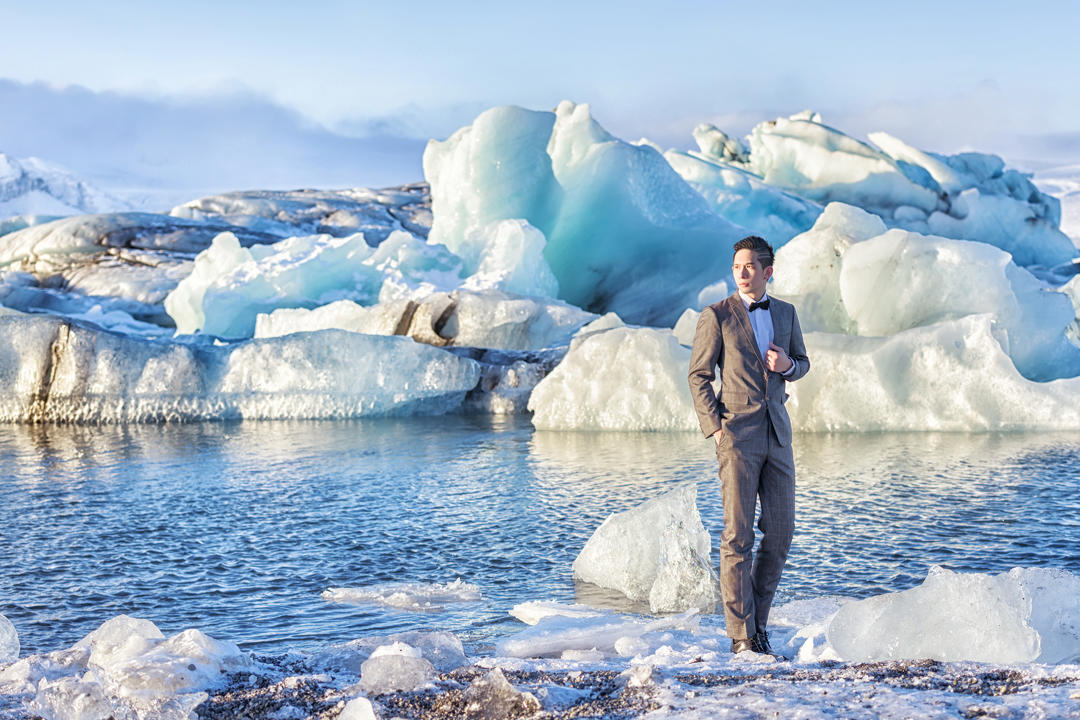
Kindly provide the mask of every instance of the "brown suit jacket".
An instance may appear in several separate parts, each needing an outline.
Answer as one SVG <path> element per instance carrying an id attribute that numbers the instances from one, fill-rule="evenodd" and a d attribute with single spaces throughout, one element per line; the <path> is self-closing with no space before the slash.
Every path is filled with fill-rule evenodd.
<path id="1" fill-rule="evenodd" d="M 771 296 L 769 309 L 774 331 L 773 343 L 785 350 L 794 364 L 794 371 L 785 378 L 780 373 L 768 371 L 760 354 L 746 308 L 737 292 L 724 300 L 703 309 L 697 324 L 692 350 L 688 379 L 699 424 L 706 438 L 719 430 L 730 434 L 733 443 L 767 441 L 765 433 L 771 425 L 781 446 L 790 446 L 792 434 L 790 421 L 784 404 L 788 396 L 785 390 L 786 382 L 799 379 L 809 371 L 810 363 L 794 306 Z M 718 398 L 712 386 L 718 366 L 720 370 L 721 387 Z"/>

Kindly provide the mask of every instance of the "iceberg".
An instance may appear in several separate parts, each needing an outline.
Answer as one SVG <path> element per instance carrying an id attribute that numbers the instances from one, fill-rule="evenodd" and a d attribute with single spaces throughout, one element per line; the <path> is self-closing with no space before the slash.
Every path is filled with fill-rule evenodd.
<path id="1" fill-rule="evenodd" d="M 710 558 L 711 540 L 701 521 L 696 505 L 697 485 L 690 484 L 650 500 L 635 508 L 609 516 L 593 534 L 573 563 L 573 579 L 616 590 L 633 600 L 648 600 L 652 612 L 681 612 L 692 608 L 710 612 L 719 600 L 719 592 Z"/>
<path id="2" fill-rule="evenodd" d="M 414 413 L 437 414 L 457 409 L 482 376 L 478 362 L 406 338 L 365 335 L 332 330 L 222 345 L 150 341 L 84 328 L 44 316 L 1 315 L 0 330 L 8 340 L 0 346 L 0 422 L 158 422 L 217 419 L 341 418 Z"/>
<path id="3" fill-rule="evenodd" d="M 0 614 L 0 664 L 9 663 L 14 662 L 18 657 L 20 649 L 20 644 L 17 631 L 12 623 L 4 616 Z"/>
<path id="4" fill-rule="evenodd" d="M 817 113 L 805 112 L 756 125 L 748 139 L 748 149 L 714 128 L 699 129 L 695 136 L 702 152 L 696 155 L 668 153 L 674 164 L 706 198 L 715 197 L 744 213 L 758 211 L 739 204 L 729 188 L 739 187 L 734 171 L 745 171 L 747 184 L 763 183 L 769 197 L 747 189 L 740 192 L 753 204 L 771 205 L 783 221 L 796 228 L 789 218 L 806 218 L 776 193 L 787 193 L 824 205 L 837 201 L 856 206 L 881 217 L 890 227 L 991 244 L 1011 254 L 1018 266 L 1038 265 L 1051 268 L 1071 261 L 1078 250 L 1060 228 L 1060 201 L 1040 191 L 1026 175 L 1008 168 L 998 156 L 974 153 L 944 156 L 919 150 L 883 132 L 868 135 L 877 148 L 824 124 Z M 751 227 L 766 227 L 752 217 L 746 218 Z M 784 227 L 773 228 L 784 237 Z"/>
<path id="5" fill-rule="evenodd" d="M 1080 576 L 1059 569 L 1019 568 L 997 575 L 953 572 L 935 565 L 919 587 L 842 604 L 827 626 L 827 640 L 844 661 L 930 658 L 943 661 L 1075 663 L 1080 661 L 1080 610 L 1075 601 L 1080 595 Z"/>
<path id="6" fill-rule="evenodd" d="M 503 220 L 494 222 L 469 233 L 458 251 L 470 276 L 463 285 L 464 289 L 475 290 L 493 289 L 516 294 L 544 297 L 558 296 L 558 282 L 542 253 L 546 243 L 544 234 L 524 220 Z"/>
<path id="7" fill-rule="evenodd" d="M 367 587 L 349 588 L 330 588 L 322 593 L 322 599 L 333 602 L 355 604 L 377 604 L 399 609 L 414 611 L 442 611 L 444 605 L 450 603 L 475 602 L 483 599 L 478 586 L 464 582 L 459 578 L 453 582 L 428 584 L 420 583 L 386 583 Z"/>
<path id="8" fill-rule="evenodd" d="M 690 430 L 698 427 L 686 378 L 690 353 L 668 329 L 618 327 L 585 335 L 574 341 L 564 360 L 534 388 L 527 407 L 533 412 L 533 424 L 537 429 L 650 430 Z"/>
<path id="9" fill-rule="evenodd" d="M 560 299 L 592 312 L 614 311 L 630 322 L 671 324 L 682 309 L 695 303 L 695 291 L 728 271 L 730 245 L 746 232 L 713 213 L 705 199 L 691 188 L 652 146 L 626 143 L 609 134 L 591 117 L 588 106 L 562 102 L 554 112 L 536 112 L 514 107 L 492 108 L 442 142 L 430 141 L 424 155 L 424 173 L 431 186 L 433 219 L 429 240 L 446 245 L 452 252 L 468 256 L 471 235 L 498 220 L 525 220 L 547 238 L 543 253 L 558 282 Z"/>

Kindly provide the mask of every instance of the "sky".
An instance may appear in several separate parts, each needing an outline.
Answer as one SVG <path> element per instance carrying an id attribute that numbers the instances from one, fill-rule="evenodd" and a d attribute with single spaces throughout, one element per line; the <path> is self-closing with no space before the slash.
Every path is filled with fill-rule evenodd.
<path id="1" fill-rule="evenodd" d="M 757 122 L 811 108 L 821 113 L 825 122 L 863 139 L 868 131 L 885 130 L 923 148 L 943 152 L 971 149 L 996 152 L 1019 165 L 1080 160 L 1079 53 L 1074 51 L 1080 4 L 1062 1 L 1007 2 L 962 0 L 879 5 L 851 2 L 637 2 L 409 2 L 133 2 L 125 1 L 28 3 L 0 0 L 0 151 L 46 157 L 116 183 L 206 184 L 196 166 L 226 182 L 284 183 L 401 182 L 420 179 L 419 155 L 427 138 L 444 138 L 488 107 L 507 103 L 548 110 L 564 99 L 589 103 L 601 124 L 626 140 L 647 137 L 665 147 L 689 147 L 693 126 L 706 121 L 743 135 Z M 90 161 L 95 146 L 103 157 Z"/>

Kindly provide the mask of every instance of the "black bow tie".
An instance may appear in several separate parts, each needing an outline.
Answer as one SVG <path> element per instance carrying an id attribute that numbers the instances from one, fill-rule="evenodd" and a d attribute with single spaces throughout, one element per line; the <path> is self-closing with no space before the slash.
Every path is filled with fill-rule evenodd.
<path id="1" fill-rule="evenodd" d="M 758 309 L 769 310 L 770 299 L 766 297 L 766 298 L 760 301 L 752 302 L 749 307 L 749 311 L 751 312 Z"/>

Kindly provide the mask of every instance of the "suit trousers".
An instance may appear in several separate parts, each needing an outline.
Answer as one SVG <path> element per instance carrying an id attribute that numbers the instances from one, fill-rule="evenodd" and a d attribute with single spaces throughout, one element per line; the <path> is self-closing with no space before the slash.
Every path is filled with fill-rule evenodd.
<path id="1" fill-rule="evenodd" d="M 780 447 L 771 422 L 765 421 L 761 437 L 735 443 L 726 431 L 717 446 L 724 524 L 721 536 L 721 561 L 720 578 L 727 634 L 732 639 L 747 638 L 766 628 L 772 601 L 784 567 L 794 532 L 795 470 L 792 447 Z M 753 523 L 758 499 L 762 507 L 757 527 L 764 533 L 755 559 L 753 551 L 755 537 Z"/>

